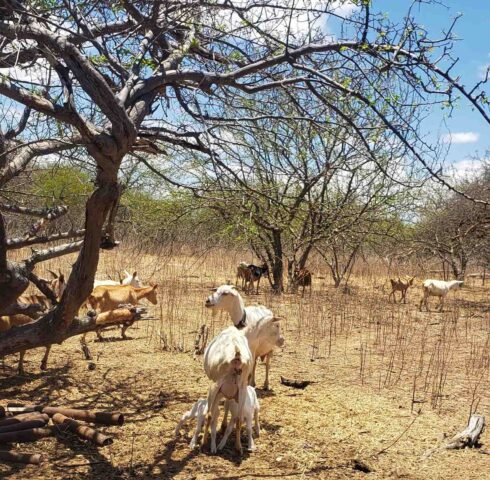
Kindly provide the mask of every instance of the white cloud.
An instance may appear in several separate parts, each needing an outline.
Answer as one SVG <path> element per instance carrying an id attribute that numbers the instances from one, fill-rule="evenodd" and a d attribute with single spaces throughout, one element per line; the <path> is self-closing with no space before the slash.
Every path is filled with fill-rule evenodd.
<path id="1" fill-rule="evenodd" d="M 337 15 L 342 17 L 347 18 L 351 17 L 360 7 L 351 1 L 349 0 L 337 0 L 332 3 L 331 11 Z"/>
<path id="2" fill-rule="evenodd" d="M 479 138 L 479 134 L 475 132 L 453 132 L 443 136 L 443 143 L 460 144 L 465 144 L 474 143 L 478 142 Z"/>
<path id="3" fill-rule="evenodd" d="M 448 166 L 448 173 L 454 178 L 458 180 L 470 179 L 480 173 L 483 167 L 483 161 L 474 159 L 465 159 L 454 163 Z"/>

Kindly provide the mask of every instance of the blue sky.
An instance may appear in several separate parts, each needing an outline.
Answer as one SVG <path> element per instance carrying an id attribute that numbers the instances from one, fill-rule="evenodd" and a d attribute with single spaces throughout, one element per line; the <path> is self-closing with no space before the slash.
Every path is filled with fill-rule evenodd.
<path id="1" fill-rule="evenodd" d="M 461 76 L 462 82 L 468 86 L 477 82 L 482 76 L 486 67 L 490 62 L 490 0 L 443 0 L 446 6 L 436 5 L 423 5 L 414 11 L 419 23 L 424 26 L 430 33 L 431 38 L 437 37 L 439 32 L 447 28 L 458 13 L 464 14 L 458 21 L 453 31 L 460 39 L 455 45 L 454 54 L 460 58 L 458 65 L 454 68 L 453 73 Z M 440 124 L 442 115 L 437 112 L 430 118 L 431 134 L 443 136 L 449 128 L 453 138 L 447 157 L 447 163 L 454 164 L 459 171 L 475 166 L 467 160 L 477 153 L 483 157 L 490 145 L 488 133 L 489 125 L 481 119 L 478 113 L 472 111 L 469 106 L 465 105 L 455 110 L 447 122 L 447 127 Z M 401 19 L 411 3 L 409 0 L 373 0 L 373 11 L 380 11 L 387 12 L 392 20 Z"/>

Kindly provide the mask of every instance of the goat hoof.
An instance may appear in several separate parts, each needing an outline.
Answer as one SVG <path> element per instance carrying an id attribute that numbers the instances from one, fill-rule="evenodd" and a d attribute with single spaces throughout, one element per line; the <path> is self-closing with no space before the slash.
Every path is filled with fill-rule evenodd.
<path id="1" fill-rule="evenodd" d="M 47 369 L 47 365 L 45 364 L 41 364 L 40 368 L 42 371 L 46 371 Z"/>

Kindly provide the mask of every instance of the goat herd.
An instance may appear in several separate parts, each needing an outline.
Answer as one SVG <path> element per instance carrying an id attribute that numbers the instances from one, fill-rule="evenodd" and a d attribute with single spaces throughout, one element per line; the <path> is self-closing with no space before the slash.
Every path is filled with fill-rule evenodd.
<path id="1" fill-rule="evenodd" d="M 273 350 L 284 344 L 279 321 L 268 308 L 258 305 L 245 307 L 244 301 L 234 285 L 221 285 L 206 299 L 205 306 L 210 309 L 220 309 L 228 312 L 233 324 L 219 333 L 209 344 L 204 353 L 204 370 L 211 383 L 206 399 L 201 398 L 184 414 L 175 431 L 176 436 L 185 421 L 195 419 L 197 424 L 189 447 L 194 448 L 204 425 L 203 445 L 207 442 L 210 430 L 211 443 L 210 448 L 212 453 L 223 448 L 235 425 L 235 446 L 238 451 L 242 450 L 240 435 L 241 424 L 245 421 L 248 437 L 248 450 L 254 450 L 253 425 L 258 437 L 260 428 L 259 415 L 259 404 L 255 390 L 255 370 L 258 357 L 266 364 L 264 390 L 269 388 L 270 361 Z M 86 307 L 100 313 L 115 309 L 124 304 L 137 305 L 144 297 L 153 304 L 157 303 L 157 285 L 142 286 L 136 272 L 130 274 L 125 271 L 125 277 L 118 282 L 111 280 L 95 280 L 93 293 L 86 300 Z M 422 285 L 423 293 L 419 308 L 425 305 L 429 312 L 428 301 L 429 296 L 439 297 L 439 310 L 443 308 L 445 298 L 449 291 L 462 286 L 462 281 L 425 280 Z M 256 266 L 240 262 L 237 268 L 237 282 L 241 279 L 243 292 L 253 292 L 255 282 L 257 294 L 261 277 L 268 274 L 268 265 Z M 400 302 L 406 303 L 408 289 L 413 285 L 415 277 L 390 279 L 392 289 L 388 297 L 396 302 L 395 293 L 401 292 Z M 40 305 L 44 313 L 54 306 L 43 294 L 19 296 L 19 303 Z M 34 320 L 26 315 L 13 315 L 8 317 L 0 317 L 0 332 Z M 50 272 L 53 278 L 47 283 L 57 298 L 61 299 L 65 286 L 64 274 Z M 309 286 L 311 293 L 312 275 L 307 269 L 297 269 L 294 273 L 298 286 Z M 219 414 L 219 402 L 225 398 L 222 426 L 224 433 L 220 443 L 216 445 L 217 426 Z M 50 346 L 47 347 L 40 369 L 46 369 Z M 19 361 L 19 373 L 23 374 L 23 351 Z M 122 324 L 123 339 L 126 330 L 131 324 Z M 100 339 L 102 325 L 95 331 Z M 232 418 L 228 424 L 228 413 Z"/>

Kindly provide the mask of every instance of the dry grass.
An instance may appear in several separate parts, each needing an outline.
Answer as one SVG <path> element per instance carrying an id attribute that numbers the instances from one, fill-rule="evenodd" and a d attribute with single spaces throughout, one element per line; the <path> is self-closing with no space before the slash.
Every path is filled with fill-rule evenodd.
<path id="1" fill-rule="evenodd" d="M 192 359 L 194 337 L 200 325 L 207 322 L 213 335 L 230 322 L 224 315 L 213 316 L 203 306 L 209 288 L 233 278 L 240 255 L 221 252 L 194 254 L 162 250 L 151 256 L 133 249 L 103 254 L 100 271 L 116 278 L 118 269 L 135 267 L 143 280 L 160 283 L 160 302 L 153 312 L 159 320 L 143 322 L 127 332 L 134 339 L 120 342 L 116 330 L 104 334 L 113 340 L 90 344 L 98 368 L 89 372 L 75 338 L 53 348 L 48 373 L 38 373 L 41 351 L 27 353 L 26 370 L 32 374 L 22 378 L 15 375 L 16 358 L 7 357 L 0 381 L 0 403 L 13 399 L 101 409 L 119 409 L 127 414 L 127 422 L 123 428 L 110 428 L 116 438 L 113 446 L 98 450 L 69 437 L 63 444 L 50 439 L 23 446 L 22 451 L 46 451 L 50 462 L 42 467 L 0 467 L 0 474 L 12 478 L 88 479 L 125 478 L 226 478 L 364 478 L 357 462 L 365 463 L 372 471 L 368 478 L 447 479 L 467 477 L 470 463 L 472 478 L 484 478 L 488 473 L 489 457 L 474 451 L 443 451 L 421 461 L 422 453 L 440 442 L 444 433 L 450 435 L 463 428 L 472 410 L 488 416 L 490 409 L 490 304 L 488 287 L 470 286 L 451 294 L 444 313 L 419 313 L 416 306 L 421 295 L 417 288 L 408 290 L 408 305 L 388 304 L 388 289 L 383 290 L 387 277 L 381 265 L 361 264 L 355 271 L 350 295 L 334 290 L 319 265 L 311 265 L 315 274 L 312 297 L 294 295 L 272 296 L 267 292 L 246 298 L 247 303 L 259 301 L 281 315 L 287 344 L 272 362 L 272 393 L 260 392 L 263 433 L 257 441 L 258 450 L 239 461 L 230 447 L 218 456 L 188 450 L 189 435 L 173 440 L 173 429 L 181 414 L 198 398 L 205 395 L 207 384 L 200 359 Z M 316 381 L 304 391 L 293 390 L 279 384 L 279 375 Z M 64 258 L 62 268 L 68 266 L 74 259 Z M 487 432 L 481 439 L 487 445 L 490 437 Z M 259 385 L 263 374 L 259 368 Z"/>

